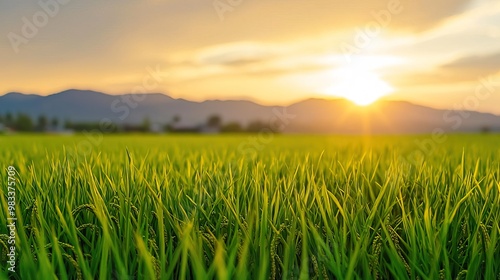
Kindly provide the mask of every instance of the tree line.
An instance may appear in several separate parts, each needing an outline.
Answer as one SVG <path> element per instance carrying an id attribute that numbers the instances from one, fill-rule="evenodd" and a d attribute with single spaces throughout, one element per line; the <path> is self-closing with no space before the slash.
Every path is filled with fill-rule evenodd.
<path id="1" fill-rule="evenodd" d="M 2 124 L 6 127 L 13 130 L 17 131 L 26 132 L 34 132 L 38 131 L 42 132 L 47 130 L 50 127 L 59 127 L 59 119 L 55 118 L 50 119 L 43 115 L 39 116 L 34 122 L 30 115 L 22 113 L 15 115 L 11 113 L 7 113 L 4 115 L 0 115 L 0 124 Z"/>
<path id="2" fill-rule="evenodd" d="M 165 124 L 159 126 L 153 125 L 149 118 L 145 117 L 141 124 L 123 124 L 109 123 L 106 132 L 109 133 L 140 133 L 157 132 L 180 133 L 257 133 L 269 128 L 267 124 L 259 120 L 252 121 L 245 125 L 235 121 L 224 123 L 219 115 L 212 115 L 207 118 L 206 122 L 199 125 L 191 126 L 180 126 L 181 117 L 177 115 Z M 54 132 L 63 131 L 80 132 L 96 130 L 100 130 L 102 124 L 99 122 L 76 122 L 69 120 L 62 122 L 57 118 L 50 118 L 44 115 L 41 115 L 33 119 L 30 115 L 23 113 L 19 113 L 15 115 L 10 112 L 5 114 L 0 114 L 0 123 L 3 127 L 13 131 L 24 132 Z"/>

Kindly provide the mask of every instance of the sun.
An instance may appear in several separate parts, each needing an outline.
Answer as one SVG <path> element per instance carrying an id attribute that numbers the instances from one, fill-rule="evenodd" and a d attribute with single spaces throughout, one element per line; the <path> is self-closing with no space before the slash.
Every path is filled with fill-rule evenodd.
<path id="1" fill-rule="evenodd" d="M 347 99 L 360 106 L 367 106 L 373 103 L 394 91 L 394 90 L 388 83 L 384 81 L 371 71 L 357 67 L 352 67 L 348 68 L 344 68 L 332 71 L 332 85 L 324 89 L 323 93 L 334 96 L 342 97 Z"/>

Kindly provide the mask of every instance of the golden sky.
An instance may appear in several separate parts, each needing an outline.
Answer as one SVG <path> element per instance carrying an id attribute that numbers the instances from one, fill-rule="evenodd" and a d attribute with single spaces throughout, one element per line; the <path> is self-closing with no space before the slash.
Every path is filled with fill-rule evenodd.
<path id="1" fill-rule="evenodd" d="M 500 1 L 496 0 L 370 0 L 366 1 L 314 0 L 139 0 L 104 1 L 42 0 L 38 1 L 1 1 L 0 6 L 0 33 L 4 36 L 0 43 L 0 94 L 14 91 L 46 95 L 70 88 L 91 89 L 114 94 L 132 92 L 153 71 L 158 82 L 149 91 L 166 93 L 174 97 L 196 100 L 211 99 L 250 99 L 266 104 L 285 104 L 311 97 L 329 98 L 344 97 L 366 104 L 380 97 L 407 101 L 439 108 L 458 108 L 465 102 L 474 102 L 472 109 L 500 114 Z M 474 99 L 478 91 L 483 92 L 482 99 Z"/>

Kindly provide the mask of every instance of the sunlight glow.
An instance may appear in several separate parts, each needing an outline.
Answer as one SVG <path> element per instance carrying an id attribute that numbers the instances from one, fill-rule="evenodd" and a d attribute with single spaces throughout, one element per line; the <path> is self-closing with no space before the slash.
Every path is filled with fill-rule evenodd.
<path id="1" fill-rule="evenodd" d="M 394 91 L 394 90 L 388 83 L 384 81 L 375 74 L 369 70 L 364 69 L 360 67 L 351 67 L 347 68 L 342 68 L 338 70 L 332 71 L 333 81 L 332 86 L 326 88 L 323 92 L 326 94 L 345 98 L 360 106 L 366 106 L 372 104 L 372 103 Z"/>

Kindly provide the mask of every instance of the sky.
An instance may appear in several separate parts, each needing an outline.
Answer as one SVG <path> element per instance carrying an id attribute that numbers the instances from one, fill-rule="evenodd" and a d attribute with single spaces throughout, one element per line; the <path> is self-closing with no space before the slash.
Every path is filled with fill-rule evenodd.
<path id="1" fill-rule="evenodd" d="M 194 100 L 217 99 L 249 99 L 264 104 L 288 104 L 307 98 L 347 98 L 359 104 L 365 105 L 377 99 L 403 100 L 436 108 L 468 109 L 500 114 L 500 0 L 354 0 L 350 1 L 332 0 L 57 0 L 24 1 L 1 0 L 0 5 L 0 78 L 0 94 L 12 91 L 45 95 L 71 88 L 88 89 L 114 94 L 146 91 L 164 93 L 173 97 Z"/>

